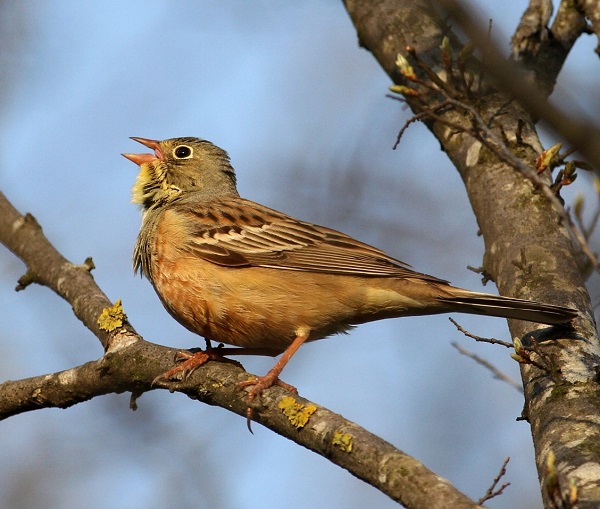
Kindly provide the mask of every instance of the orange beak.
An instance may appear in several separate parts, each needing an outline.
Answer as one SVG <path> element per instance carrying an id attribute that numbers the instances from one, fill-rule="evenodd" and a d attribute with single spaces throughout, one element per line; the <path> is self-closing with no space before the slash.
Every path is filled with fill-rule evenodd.
<path id="1" fill-rule="evenodd" d="M 138 165 L 141 165 L 145 163 L 149 163 L 157 159 L 164 160 L 164 156 L 160 148 L 160 145 L 158 141 L 154 140 L 137 137 L 131 137 L 132 140 L 136 141 L 153 150 L 154 150 L 154 154 L 144 153 L 146 154 L 122 154 L 124 157 Z"/>

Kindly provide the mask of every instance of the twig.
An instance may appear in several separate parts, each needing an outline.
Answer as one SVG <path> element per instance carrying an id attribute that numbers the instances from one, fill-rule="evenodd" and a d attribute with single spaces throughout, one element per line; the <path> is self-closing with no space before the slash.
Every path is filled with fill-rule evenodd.
<path id="1" fill-rule="evenodd" d="M 504 483 L 497 489 L 496 488 L 500 480 L 506 473 L 506 467 L 510 460 L 510 457 L 506 457 L 497 476 L 494 479 L 491 486 L 487 490 L 484 496 L 479 499 L 477 503 L 481 505 L 488 500 L 489 500 L 502 494 L 502 493 L 511 483 L 508 482 Z"/>
<path id="2" fill-rule="evenodd" d="M 402 127 L 397 136 L 396 142 L 394 144 L 392 148 L 394 151 L 397 148 L 404 133 L 408 128 L 411 124 L 422 119 L 423 118 L 428 116 L 429 112 L 424 111 L 413 116 L 405 122 L 404 126 Z M 392 98 L 394 96 L 387 96 Z"/>
<path id="3" fill-rule="evenodd" d="M 566 213 L 567 220 L 573 234 L 578 243 L 581 250 L 586 256 L 589 260 L 595 271 L 600 272 L 600 262 L 597 256 L 591 249 L 584 235 L 572 219 L 570 214 Z"/>
<path id="4" fill-rule="evenodd" d="M 449 121 L 432 110 L 428 110 L 419 114 L 419 118 L 427 116 L 459 131 L 468 133 L 480 142 L 501 160 L 518 171 L 543 193 L 550 202 L 557 213 L 561 222 L 569 226 L 582 251 L 589 260 L 596 271 L 600 273 L 600 262 L 589 246 L 586 238 L 575 224 L 552 188 L 546 184 L 534 170 L 511 152 L 506 145 L 487 125 L 475 109 L 461 101 L 446 96 L 445 92 L 436 88 L 436 91 L 445 95 L 444 104 L 460 108 L 469 114 L 474 125 L 471 130 L 454 122 Z M 410 122 L 416 120 L 415 116 L 408 121 L 399 133 L 396 146 Z"/>
<path id="5" fill-rule="evenodd" d="M 455 326 L 458 330 L 466 336 L 475 340 L 479 342 L 483 342 L 493 344 L 498 344 L 505 347 L 509 348 L 513 348 L 513 344 L 505 341 L 500 340 L 493 338 L 486 338 L 475 335 L 469 332 L 461 326 L 453 319 L 450 316 L 449 319 Z"/>
<path id="6" fill-rule="evenodd" d="M 489 362 L 475 354 L 467 350 L 454 341 L 451 345 L 455 348 L 462 354 L 472 359 L 492 372 L 493 376 L 497 379 L 503 381 L 507 383 L 521 393 L 523 393 L 523 389 L 521 385 L 516 381 L 501 371 L 496 367 Z"/>
<path id="7" fill-rule="evenodd" d="M 484 23 L 479 20 L 472 9 L 468 9 L 465 3 L 457 0 L 441 0 L 435 4 L 440 4 L 465 31 L 468 37 L 476 43 L 477 47 L 485 57 L 485 68 L 487 72 L 494 80 L 495 84 L 502 87 L 504 91 L 514 97 L 535 117 L 544 120 L 547 126 L 560 137 L 568 140 L 570 144 L 578 146 L 579 151 L 594 165 L 597 175 L 600 170 L 600 149 L 598 143 L 600 136 L 600 127 L 580 111 L 576 114 L 571 114 L 546 101 L 547 93 L 541 93 L 540 88 L 526 85 L 529 81 L 527 74 L 519 65 L 506 59 L 490 39 L 483 27 Z M 555 74 L 550 72 L 550 83 L 555 79 Z M 571 44 L 566 47 L 565 58 Z M 538 57 L 537 61 L 545 61 Z M 511 75 L 511 80 L 505 77 Z"/>

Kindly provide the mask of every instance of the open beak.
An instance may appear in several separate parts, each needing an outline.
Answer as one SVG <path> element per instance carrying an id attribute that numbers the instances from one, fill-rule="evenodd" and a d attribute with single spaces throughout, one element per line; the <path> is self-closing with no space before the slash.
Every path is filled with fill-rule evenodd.
<path id="1" fill-rule="evenodd" d="M 158 141 L 154 140 L 137 137 L 131 137 L 131 139 L 138 142 L 154 151 L 154 154 L 145 153 L 143 154 L 122 154 L 124 157 L 138 165 L 141 165 L 145 163 L 149 163 L 157 159 L 160 160 L 164 160 L 164 156 L 160 148 L 160 145 Z"/>

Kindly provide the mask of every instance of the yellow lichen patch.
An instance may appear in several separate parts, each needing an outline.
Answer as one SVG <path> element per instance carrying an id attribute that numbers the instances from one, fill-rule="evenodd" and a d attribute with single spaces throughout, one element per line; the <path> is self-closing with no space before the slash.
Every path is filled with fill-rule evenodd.
<path id="1" fill-rule="evenodd" d="M 301 428 L 306 425 L 310 417 L 318 408 L 314 405 L 308 405 L 306 406 L 298 402 L 292 397 L 286 396 L 279 402 L 278 406 L 289 420 L 291 424 L 297 428 Z"/>
<path id="2" fill-rule="evenodd" d="M 122 326 L 124 322 L 127 318 L 125 313 L 124 313 L 120 299 L 118 299 L 113 306 L 104 308 L 98 319 L 98 324 L 101 330 L 111 332 Z"/>
<path id="3" fill-rule="evenodd" d="M 342 432 L 340 431 L 336 431 L 333 437 L 332 441 L 332 445 L 337 446 L 344 452 L 351 452 L 353 447 L 353 438 L 351 434 Z"/>

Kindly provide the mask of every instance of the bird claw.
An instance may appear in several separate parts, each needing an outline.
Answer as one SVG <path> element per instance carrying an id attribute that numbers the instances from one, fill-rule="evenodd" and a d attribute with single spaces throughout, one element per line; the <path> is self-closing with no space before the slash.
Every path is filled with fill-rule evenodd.
<path id="1" fill-rule="evenodd" d="M 278 376 L 269 372 L 266 375 L 241 382 L 237 385 L 241 389 L 248 387 L 252 387 L 248 392 L 247 400 L 251 405 L 258 396 L 259 400 L 263 391 L 275 385 L 283 388 L 295 394 L 299 394 L 295 387 L 280 380 Z M 249 405 L 246 410 L 247 426 L 250 432 L 253 434 L 251 424 L 254 414 L 254 409 Z"/>
<path id="2" fill-rule="evenodd" d="M 178 351 L 173 358 L 177 365 L 165 372 L 159 375 L 152 381 L 151 385 L 154 386 L 157 382 L 182 381 L 186 381 L 193 372 L 199 367 L 211 360 L 230 361 L 230 359 L 226 359 L 216 352 L 212 351 L 196 351 L 192 353 L 184 351 Z"/>
<path id="3" fill-rule="evenodd" d="M 177 365 L 165 372 L 159 375 L 152 381 L 151 387 L 161 382 L 167 383 L 171 381 L 186 381 L 197 368 L 205 364 L 210 360 L 217 360 L 223 362 L 229 362 L 241 366 L 239 362 L 222 356 L 227 353 L 226 350 L 221 343 L 217 346 L 206 350 L 178 351 L 173 358 Z M 265 375 L 241 382 L 237 385 L 240 389 L 250 387 L 247 398 L 249 404 L 246 410 L 247 426 L 250 432 L 253 433 L 251 426 L 254 414 L 254 410 L 251 405 L 257 399 L 259 399 L 263 391 L 275 385 L 283 388 L 295 394 L 298 394 L 297 388 L 279 379 L 277 370 L 272 370 Z"/>

